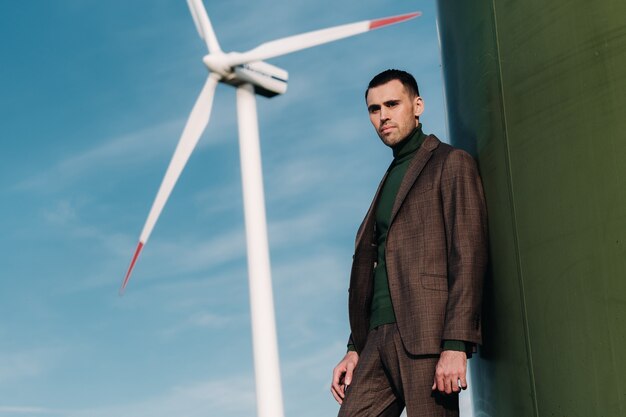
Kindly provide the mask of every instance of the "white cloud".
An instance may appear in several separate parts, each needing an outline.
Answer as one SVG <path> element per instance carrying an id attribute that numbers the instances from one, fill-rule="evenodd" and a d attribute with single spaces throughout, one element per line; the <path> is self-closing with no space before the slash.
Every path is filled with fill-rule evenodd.
<path id="1" fill-rule="evenodd" d="M 197 234 L 190 236 L 153 237 L 148 243 L 139 261 L 146 279 L 157 279 L 176 271 L 177 276 L 205 271 L 216 271 L 221 267 L 234 261 L 245 260 L 246 247 L 244 226 L 243 222 L 221 233 L 208 236 Z M 92 273 L 84 276 L 84 282 L 71 282 L 73 290 L 111 284 L 112 271 L 120 275 L 131 257 L 135 240 L 131 235 L 102 229 L 95 225 L 84 224 L 80 217 L 81 205 L 67 200 L 60 200 L 42 213 L 48 222 L 63 228 L 63 232 L 66 236 L 90 242 L 89 246 L 102 248 L 104 255 L 99 259 L 107 259 L 106 264 L 100 266 Z M 290 248 L 320 238 L 327 233 L 337 219 L 331 216 L 333 207 L 324 202 L 308 208 L 306 212 L 297 212 L 293 215 L 270 221 L 268 225 L 271 247 L 273 252 L 282 248 Z M 158 267 L 152 266 L 156 262 Z"/>
<path id="2" fill-rule="evenodd" d="M 189 237 L 167 240 L 162 237 L 151 242 L 150 255 L 146 254 L 146 258 L 159 259 L 160 269 L 168 271 L 175 271 L 179 274 L 210 270 L 225 264 L 245 257 L 245 237 L 242 226 L 237 226 L 230 230 L 218 235 L 211 236 L 207 238 Z"/>
<path id="3" fill-rule="evenodd" d="M 61 225 L 65 225 L 72 221 L 76 220 L 76 211 L 74 206 L 71 201 L 67 200 L 61 200 L 56 202 L 53 207 L 45 208 L 43 210 L 43 215 L 45 220 L 52 224 Z"/>
<path id="4" fill-rule="evenodd" d="M 77 181 L 91 175 L 114 175 L 110 171 L 114 169 L 121 169 L 126 172 L 136 172 L 139 165 L 164 157 L 169 162 L 168 154 L 173 154 L 185 122 L 186 118 L 170 120 L 116 137 L 105 139 L 88 149 L 73 154 L 29 178 L 17 183 L 14 189 L 21 190 L 43 190 L 47 192 L 59 190 L 72 185 Z M 204 132 L 203 136 L 210 136 L 210 141 L 201 140 L 197 149 L 225 141 L 229 137 L 222 135 L 208 135 Z M 233 124 L 231 120 L 220 121 L 219 125 Z M 164 174 L 168 163 L 163 163 Z"/>
<path id="5" fill-rule="evenodd" d="M 42 207 L 41 212 L 43 218 L 48 225 L 56 232 L 60 232 L 66 237 L 78 240 L 85 240 L 90 241 L 101 247 L 108 253 L 120 256 L 124 256 L 129 255 L 122 249 L 133 244 L 133 239 L 126 234 L 113 231 L 106 231 L 99 227 L 91 224 L 86 224 L 82 217 L 83 212 L 89 210 L 90 206 L 83 201 L 78 201 L 74 198 L 65 198 L 50 202 L 48 206 Z M 39 228 L 36 233 L 42 233 Z"/>
<path id="6" fill-rule="evenodd" d="M 349 273 L 349 259 L 342 263 L 338 256 L 338 252 L 330 249 L 321 253 L 317 253 L 311 249 L 305 254 L 295 259 L 277 262 L 274 268 L 274 274 L 291 296 L 298 297 L 321 295 L 347 288 L 347 277 Z"/>
<path id="7" fill-rule="evenodd" d="M 248 417 L 255 414 L 255 396 L 252 375 L 228 375 L 223 378 L 172 387 L 168 391 L 150 398 L 146 398 L 125 404 L 105 406 L 97 408 L 68 411 L 64 417 L 169 417 L 173 416 L 182 417 L 204 417 L 208 415 L 236 417 Z"/>
<path id="8" fill-rule="evenodd" d="M 318 237 L 326 231 L 325 226 L 330 223 L 330 213 L 325 210 L 315 210 L 305 212 L 293 217 L 275 220 L 268 224 L 270 240 L 273 249 L 286 246 L 292 246 L 298 243 L 307 242 Z"/>
<path id="9" fill-rule="evenodd" d="M 326 390 L 330 384 L 330 380 L 329 376 L 333 368 L 339 361 L 345 352 L 345 343 L 341 342 L 335 342 L 329 340 L 327 345 L 323 348 L 310 351 L 305 355 L 289 358 L 283 361 L 282 369 L 286 379 L 306 377 L 320 381 L 324 380 L 324 389 Z"/>
<path id="10" fill-rule="evenodd" d="M 228 181 L 213 184 L 196 192 L 193 198 L 197 210 L 206 217 L 219 216 L 220 213 L 228 213 L 236 209 L 242 211 L 242 194 L 240 182 L 233 178 Z"/>
<path id="11" fill-rule="evenodd" d="M 54 349 L 23 349 L 17 352 L 0 352 L 0 382 L 4 383 L 41 376 L 48 371 L 52 363 L 55 363 L 54 359 L 58 355 L 58 351 Z"/>
<path id="12" fill-rule="evenodd" d="M 76 153 L 60 161 L 55 165 L 44 172 L 37 173 L 32 177 L 16 184 L 16 188 L 21 190 L 38 189 L 61 188 L 71 184 L 85 175 L 94 172 L 101 173 L 102 168 L 109 167 L 122 166 L 131 167 L 160 155 L 167 149 L 174 149 L 176 141 L 176 134 L 180 129 L 183 123 L 179 120 L 167 122 L 114 138 L 108 138 L 91 148 Z"/>
<path id="13" fill-rule="evenodd" d="M 181 322 L 173 326 L 171 326 L 161 330 L 161 336 L 167 338 L 178 337 L 181 333 L 199 328 L 220 329 L 231 325 L 249 320 L 248 316 L 243 317 L 243 316 L 219 314 L 205 311 L 201 311 L 191 315 Z"/>
<path id="14" fill-rule="evenodd" d="M 59 412 L 54 410 L 41 407 L 31 406 L 0 406 L 0 415 L 4 414 L 9 415 L 31 415 L 52 414 L 56 414 Z"/>

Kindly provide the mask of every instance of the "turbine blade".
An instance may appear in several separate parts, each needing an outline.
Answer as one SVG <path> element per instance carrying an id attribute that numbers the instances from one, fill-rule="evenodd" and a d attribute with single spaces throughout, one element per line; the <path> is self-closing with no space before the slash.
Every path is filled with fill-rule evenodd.
<path id="1" fill-rule="evenodd" d="M 205 42 L 210 53 L 221 52 L 221 49 L 202 0 L 187 0 L 191 13 L 193 19 L 200 36 Z"/>
<path id="2" fill-rule="evenodd" d="M 421 11 L 407 14 L 396 16 L 372 20 L 368 20 L 314 31 L 287 37 L 264 43 L 246 52 L 239 54 L 233 54 L 231 59 L 227 60 L 230 66 L 234 66 L 246 63 L 268 59 L 337 40 L 359 34 L 385 26 L 408 20 L 421 15 Z"/>
<path id="3" fill-rule="evenodd" d="M 191 112 L 169 165 L 140 236 L 139 242 L 120 289 L 120 295 L 123 294 L 135 264 L 154 227 L 156 222 L 192 152 L 209 121 L 215 89 L 219 78 L 217 74 L 210 74 Z"/>

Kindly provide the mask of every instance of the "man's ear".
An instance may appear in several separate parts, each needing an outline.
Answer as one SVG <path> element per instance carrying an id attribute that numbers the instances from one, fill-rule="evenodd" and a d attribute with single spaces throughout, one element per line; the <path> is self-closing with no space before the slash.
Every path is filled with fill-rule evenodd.
<path id="1" fill-rule="evenodd" d="M 418 117 L 423 113 L 424 109 L 424 103 L 423 99 L 419 96 L 415 96 L 414 101 L 413 99 L 414 114 L 416 118 L 420 118 Z"/>

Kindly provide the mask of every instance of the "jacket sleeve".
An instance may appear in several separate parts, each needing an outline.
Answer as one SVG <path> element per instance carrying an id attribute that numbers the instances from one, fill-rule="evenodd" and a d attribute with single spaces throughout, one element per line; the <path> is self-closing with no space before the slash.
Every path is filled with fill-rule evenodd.
<path id="1" fill-rule="evenodd" d="M 447 248 L 447 258 L 448 297 L 443 336 L 443 340 L 460 340 L 481 343 L 481 311 L 483 280 L 487 264 L 488 250 L 487 218 L 485 202 L 481 180 L 474 159 L 464 151 L 455 149 L 448 156 L 442 168 L 441 188 Z"/>
<path id="2" fill-rule="evenodd" d="M 350 334 L 347 344 L 347 350 L 348 352 L 352 351 L 356 351 L 356 348 L 354 342 L 352 338 L 352 334 Z"/>

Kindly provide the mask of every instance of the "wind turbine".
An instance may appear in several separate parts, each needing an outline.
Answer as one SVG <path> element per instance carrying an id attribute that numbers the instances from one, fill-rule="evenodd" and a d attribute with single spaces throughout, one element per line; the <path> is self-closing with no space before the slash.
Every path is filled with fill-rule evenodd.
<path id="1" fill-rule="evenodd" d="M 267 63 L 264 60 L 362 33 L 419 16 L 419 12 L 343 25 L 287 37 L 264 43 L 244 53 L 222 51 L 204 6 L 202 0 L 187 0 L 194 21 L 200 36 L 205 41 L 209 53 L 202 58 L 209 71 L 209 75 L 191 112 L 141 233 L 139 241 L 120 289 L 120 296 L 124 293 L 134 267 L 175 184 L 209 121 L 216 85 L 221 82 L 237 88 L 236 92 L 247 250 L 257 407 L 258 417 L 283 417 L 283 410 L 270 267 L 262 173 L 255 93 L 269 98 L 286 92 L 288 76 L 287 71 Z"/>

